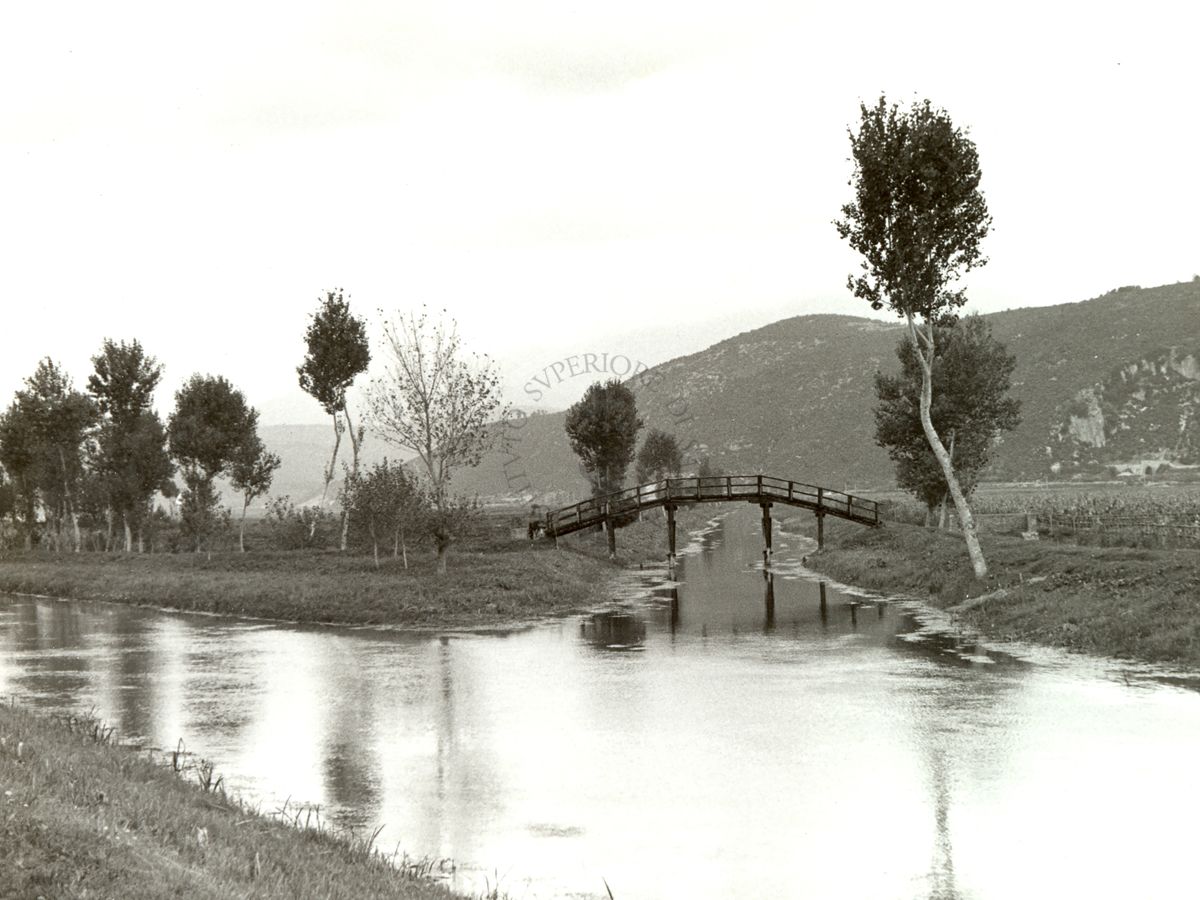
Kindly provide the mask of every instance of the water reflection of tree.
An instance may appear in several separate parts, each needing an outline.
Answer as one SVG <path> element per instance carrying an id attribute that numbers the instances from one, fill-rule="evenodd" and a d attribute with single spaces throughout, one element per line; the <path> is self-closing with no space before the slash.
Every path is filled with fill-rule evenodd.
<path id="1" fill-rule="evenodd" d="M 912 736 L 922 760 L 934 818 L 934 831 L 928 880 L 930 900 L 955 900 L 961 896 L 954 867 L 952 813 L 957 775 L 962 760 L 995 762 L 991 755 L 978 753 L 972 745 L 981 745 L 994 752 L 1006 745 L 1003 735 L 973 734 L 969 731 L 981 722 L 986 729 L 1001 730 L 1005 718 L 999 711 L 1011 702 L 1013 692 L 1023 683 L 1019 673 L 1029 665 L 1002 654 L 988 653 L 969 636 L 932 630 L 922 633 L 919 640 L 903 640 L 905 634 L 911 635 L 916 622 L 909 616 L 906 625 L 890 638 L 888 645 L 902 657 L 919 657 L 922 662 L 934 664 L 932 669 L 921 669 L 898 681 L 908 689 L 903 707 L 911 711 Z M 991 713 L 980 717 L 980 710 Z"/>
<path id="2" fill-rule="evenodd" d="M 16 648 L 24 657 L 12 680 L 28 704 L 48 708 L 72 707 L 85 690 L 88 683 L 89 662 L 86 655 L 85 632 L 79 621 L 80 611 L 77 604 L 52 601 L 33 600 L 17 604 L 14 631 Z"/>
<path id="3" fill-rule="evenodd" d="M 154 733 L 155 690 L 157 686 L 154 655 L 151 645 L 147 640 L 142 620 L 134 616 L 119 614 L 114 616 L 110 626 L 110 633 L 114 648 L 117 727 L 125 740 L 143 742 L 149 740 Z"/>
<path id="4" fill-rule="evenodd" d="M 588 641 L 597 649 L 609 651 L 625 651 L 642 649 L 646 635 L 646 626 L 640 617 L 628 613 L 615 611 L 592 614 L 590 621 L 583 622 L 583 632 Z M 677 600 L 673 607 L 677 616 Z"/>
<path id="5" fill-rule="evenodd" d="M 366 828 L 378 820 L 381 807 L 380 769 L 382 764 L 376 741 L 378 728 L 375 680 L 362 670 L 361 651 L 367 647 L 341 637 L 335 652 L 320 653 L 318 681 L 325 686 L 323 692 L 328 704 L 322 743 L 321 773 L 325 797 L 330 804 L 333 822 L 340 827 L 355 830 Z"/>

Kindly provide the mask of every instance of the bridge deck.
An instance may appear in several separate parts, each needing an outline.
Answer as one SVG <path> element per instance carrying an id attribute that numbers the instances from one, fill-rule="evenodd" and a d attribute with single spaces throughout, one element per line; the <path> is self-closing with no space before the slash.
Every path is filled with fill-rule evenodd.
<path id="1" fill-rule="evenodd" d="M 781 504 L 810 509 L 818 515 L 830 515 L 871 526 L 879 525 L 878 503 L 839 491 L 764 475 L 715 475 L 672 478 L 640 485 L 597 498 L 593 498 L 547 513 L 545 530 L 546 536 L 560 536 L 584 529 L 605 521 L 609 516 L 620 517 L 667 504 L 681 504 L 740 501 L 762 504 Z"/>

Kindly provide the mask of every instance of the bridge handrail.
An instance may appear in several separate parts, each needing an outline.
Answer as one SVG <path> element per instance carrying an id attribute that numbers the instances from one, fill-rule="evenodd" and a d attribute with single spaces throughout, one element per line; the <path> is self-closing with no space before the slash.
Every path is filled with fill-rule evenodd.
<path id="1" fill-rule="evenodd" d="M 879 524 L 878 502 L 844 492 L 767 475 L 726 475 L 684 476 L 644 483 L 599 497 L 593 497 L 545 514 L 547 533 L 554 534 L 568 525 L 575 530 L 603 521 L 610 516 L 618 516 L 674 501 L 687 502 L 747 499 L 763 501 L 778 500 L 789 504 L 812 507 L 818 514 L 829 514 Z"/>

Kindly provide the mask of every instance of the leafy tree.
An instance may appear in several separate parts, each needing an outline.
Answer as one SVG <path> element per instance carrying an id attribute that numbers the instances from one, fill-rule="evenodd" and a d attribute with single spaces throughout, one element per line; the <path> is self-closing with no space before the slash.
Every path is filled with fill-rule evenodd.
<path id="1" fill-rule="evenodd" d="M 947 436 L 950 454 L 963 494 L 970 496 L 998 435 L 1019 425 L 1019 401 L 1007 397 L 1016 360 L 991 334 L 990 326 L 976 314 L 957 322 L 953 327 L 935 327 L 936 353 L 932 369 L 933 395 L 931 418 L 938 434 Z M 877 443 L 887 450 L 896 467 L 898 484 L 926 504 L 930 516 L 940 505 L 944 524 L 947 483 L 942 469 L 930 447 L 919 416 L 922 376 L 920 364 L 911 341 L 905 338 L 896 348 L 902 371 L 897 375 L 876 374 L 875 385 L 879 402 L 875 410 Z"/>
<path id="2" fill-rule="evenodd" d="M 944 111 L 925 101 L 905 110 L 881 97 L 875 107 L 862 106 L 859 132 L 850 131 L 855 199 L 841 208 L 844 218 L 835 223 L 841 237 L 863 256 L 862 274 L 848 278 L 850 290 L 877 310 L 887 307 L 905 320 L 922 376 L 919 415 L 924 433 L 943 473 L 956 508 L 975 575 L 981 578 L 987 573 L 973 518 L 947 450 L 932 420 L 933 366 L 937 351 L 935 325 L 948 324 L 966 300 L 963 290 L 955 288 L 961 276 L 987 262 L 979 247 L 992 223 L 980 188 L 981 174 L 976 147 Z"/>
<path id="3" fill-rule="evenodd" d="M 371 540 L 375 565 L 379 567 L 379 545 L 382 538 L 392 537 L 393 557 L 403 557 L 404 568 L 408 569 L 407 534 L 420 527 L 426 506 L 425 499 L 418 484 L 402 465 L 390 465 L 386 459 L 367 472 L 348 475 L 345 485 L 344 509 L 349 510 L 352 522 L 365 528 Z"/>
<path id="4" fill-rule="evenodd" d="M 97 418 L 96 408 L 90 398 L 74 389 L 70 379 L 51 359 L 47 358 L 40 361 L 33 375 L 26 379 L 25 389 L 18 392 L 5 435 L 12 444 L 11 459 L 4 463 L 10 472 L 21 471 L 27 496 L 29 524 L 32 528 L 35 497 L 40 501 L 59 538 L 60 547 L 62 523 L 71 522 L 73 549 L 78 552 L 82 545 L 78 516 L 77 500 L 84 473 L 85 443 Z"/>
<path id="5" fill-rule="evenodd" d="M 436 546 L 438 571 L 445 573 L 447 550 L 473 512 L 475 505 L 456 500 L 449 491 L 455 468 L 476 466 L 500 434 L 500 429 L 489 428 L 489 422 L 506 417 L 507 410 L 501 409 L 499 374 L 487 356 L 466 359 L 454 320 L 431 322 L 424 312 L 403 314 L 383 326 L 389 362 L 385 376 L 373 382 L 368 396 L 375 429 L 387 443 L 416 454 L 422 468 L 431 510 L 426 523 Z"/>
<path id="6" fill-rule="evenodd" d="M 280 458 L 267 450 L 256 433 L 239 451 L 231 464 L 230 473 L 232 487 L 243 494 L 243 503 L 239 525 L 239 550 L 245 553 L 244 538 L 246 513 L 249 505 L 254 499 L 267 493 L 272 482 L 274 474 L 281 464 Z"/>
<path id="7" fill-rule="evenodd" d="M 0 419 L 0 463 L 10 475 L 14 499 L 14 518 L 19 518 L 25 549 L 30 551 L 37 541 L 37 464 L 39 456 L 36 433 L 29 409 L 18 400 L 14 401 Z"/>
<path id="8" fill-rule="evenodd" d="M 676 477 L 682 468 L 682 454 L 674 435 L 652 428 L 647 434 L 637 454 L 636 471 L 636 478 L 639 484 Z"/>
<path id="9" fill-rule="evenodd" d="M 228 473 L 245 448 L 256 441 L 257 412 L 246 404 L 244 396 L 224 378 L 195 374 L 175 395 L 176 406 L 168 425 L 168 439 L 172 455 L 180 462 L 186 487 L 182 498 L 181 515 L 184 532 L 194 540 L 197 552 L 227 521 L 227 511 L 223 517 L 213 483 L 216 477 Z"/>
<path id="10" fill-rule="evenodd" d="M 107 492 L 110 510 L 122 519 L 126 552 L 132 551 L 133 531 L 137 529 L 139 549 L 143 546 L 142 527 L 150 510 L 154 492 L 167 490 L 175 470 L 166 447 L 166 432 L 159 417 L 150 407 L 154 392 L 161 380 L 162 367 L 153 356 L 147 355 L 137 340 L 127 343 L 105 339 L 100 352 L 92 360 L 94 370 L 88 379 L 88 389 L 105 419 L 97 436 L 97 451 L 93 462 Z"/>
<path id="11" fill-rule="evenodd" d="M 625 473 L 633 457 L 638 433 L 643 423 L 637 412 L 636 400 L 632 391 L 616 378 L 603 383 L 597 382 L 590 385 L 582 398 L 567 410 L 565 428 L 572 449 L 580 459 L 592 485 L 593 495 L 598 498 L 619 490 L 624 486 Z M 615 558 L 615 523 L 611 516 L 606 519 L 610 558 Z"/>
<path id="12" fill-rule="evenodd" d="M 175 467 L 166 451 L 166 430 L 155 412 L 148 410 L 140 413 L 123 427 L 111 420 L 104 423 L 98 433 L 98 449 L 92 464 L 100 478 L 107 502 L 114 515 L 122 518 L 125 552 L 131 551 L 135 532 L 139 551 L 144 545 L 143 527 L 151 511 L 154 493 L 161 492 L 166 496 L 173 492 Z"/>
<path id="13" fill-rule="evenodd" d="M 17 496 L 13 483 L 5 475 L 4 470 L 0 467 L 0 548 L 8 548 L 6 529 L 2 520 L 6 517 L 10 517 L 15 528 L 18 522 L 17 515 Z"/>
<path id="14" fill-rule="evenodd" d="M 337 457 L 343 432 L 349 433 L 352 447 L 351 475 L 357 474 L 360 447 L 364 436 L 363 428 L 352 423 L 347 403 L 347 392 L 356 377 L 367 369 L 371 358 L 365 324 L 350 312 L 349 302 L 341 289 L 326 292 L 305 333 L 307 351 L 304 361 L 297 370 L 301 387 L 318 401 L 327 414 L 332 417 L 335 433 L 335 441 L 330 463 L 324 471 L 324 485 L 321 502 L 323 507 L 335 473 Z M 343 509 L 341 549 L 346 550 L 348 516 Z"/>

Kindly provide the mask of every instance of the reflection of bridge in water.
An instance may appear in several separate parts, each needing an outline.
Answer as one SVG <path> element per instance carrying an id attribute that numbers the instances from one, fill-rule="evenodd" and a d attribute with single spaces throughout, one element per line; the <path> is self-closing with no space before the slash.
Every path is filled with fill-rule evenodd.
<path id="1" fill-rule="evenodd" d="M 672 561 L 676 554 L 675 512 L 678 507 L 699 503 L 742 501 L 761 506 L 765 559 L 769 562 L 772 551 L 771 508 L 775 503 L 812 510 L 816 516 L 818 547 L 822 549 L 824 516 L 829 515 L 872 527 L 879 526 L 879 511 L 877 502 L 839 491 L 765 475 L 715 475 L 672 478 L 644 484 L 600 497 L 596 497 L 547 513 L 543 529 L 546 536 L 555 538 L 601 524 L 608 525 L 610 552 L 615 552 L 615 522 L 648 509 L 663 507 L 667 514 L 669 557 Z"/>

